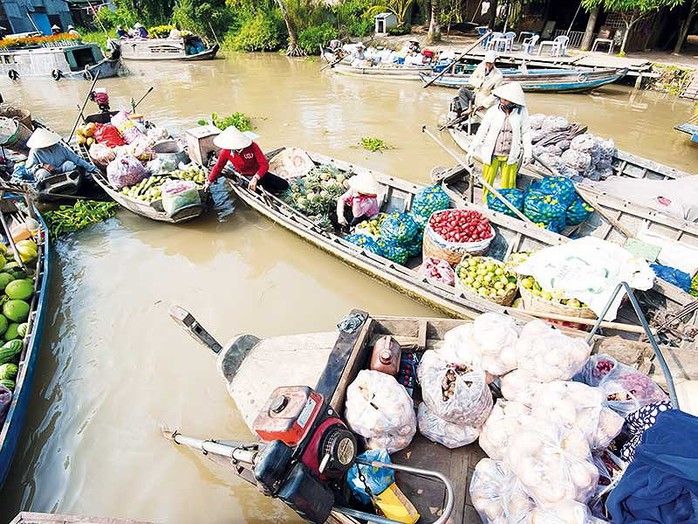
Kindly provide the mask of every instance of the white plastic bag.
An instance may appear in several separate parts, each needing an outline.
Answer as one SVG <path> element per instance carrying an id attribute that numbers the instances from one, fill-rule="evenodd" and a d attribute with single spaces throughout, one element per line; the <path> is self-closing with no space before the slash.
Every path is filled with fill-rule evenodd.
<path id="1" fill-rule="evenodd" d="M 491 374 L 497 376 L 503 375 L 516 367 L 516 357 L 515 346 L 518 339 L 518 333 L 516 323 L 512 318 L 496 313 L 486 313 L 477 317 L 472 324 L 465 324 L 455 328 L 446 333 L 444 339 L 444 345 L 439 352 L 447 358 L 451 358 L 455 362 L 466 364 L 476 369 L 482 369 Z"/>
<path id="2" fill-rule="evenodd" d="M 371 370 L 361 370 L 347 389 L 345 408 L 345 418 L 352 431 L 364 437 L 368 448 L 373 449 L 386 448 L 390 454 L 409 446 L 417 428 L 413 402 L 403 386 L 399 384 L 393 376 Z"/>
<path id="3" fill-rule="evenodd" d="M 471 369 L 467 367 L 451 363 L 435 351 L 430 350 L 425 352 L 418 367 L 417 373 L 421 388 L 424 402 L 433 413 L 451 423 L 479 428 L 488 417 L 493 405 L 493 397 L 487 385 L 485 372 Z"/>
<path id="4" fill-rule="evenodd" d="M 530 407 L 536 390 L 542 383 L 534 375 L 527 371 L 522 369 L 516 369 L 500 378 L 500 385 L 502 393 L 505 399 L 521 403 Z"/>
<path id="5" fill-rule="evenodd" d="M 421 434 L 434 442 L 441 444 L 448 448 L 452 449 L 464 446 L 470 444 L 478 439 L 479 431 L 475 428 L 451 423 L 441 418 L 430 411 L 426 404 L 421 403 L 418 408 L 417 414 L 418 428 Z"/>
<path id="6" fill-rule="evenodd" d="M 498 399 L 494 406 L 490 415 L 480 431 L 479 444 L 483 451 L 492 459 L 500 460 L 504 458 L 505 451 L 508 447 L 511 440 L 517 438 L 522 429 L 535 426 L 535 420 L 531 414 L 531 408 L 521 403 L 502 399 Z"/>
<path id="7" fill-rule="evenodd" d="M 531 513 L 528 521 L 532 524 L 595 524 L 605 522 L 594 517 L 591 513 L 587 505 L 571 500 L 565 500 L 555 504 L 545 505 L 536 507 Z"/>
<path id="8" fill-rule="evenodd" d="M 540 382 L 549 382 L 555 380 L 568 380 L 581 370 L 591 352 L 591 348 L 582 338 L 570 337 L 540 320 L 531 321 L 523 328 L 516 345 L 518 368 L 527 372 Z"/>
<path id="9" fill-rule="evenodd" d="M 535 503 L 528 495 L 516 477 L 502 462 L 489 459 L 482 459 L 477 464 L 469 486 L 469 490 L 473 505 L 485 524 L 515 524 L 527 522 L 527 517 L 535 507 Z"/>
<path id="10" fill-rule="evenodd" d="M 554 381 L 540 386 L 535 393 L 532 404 L 532 413 L 537 418 L 554 422 L 569 430 L 580 431 L 585 435 L 592 449 L 605 449 L 620 432 L 625 419 L 604 405 L 605 396 L 603 391 L 599 388 L 594 388 L 578 382 Z"/>
<path id="11" fill-rule="evenodd" d="M 569 431 L 547 421 L 539 420 L 536 427 L 522 430 L 516 439 L 512 440 L 506 452 L 504 462 L 518 478 L 532 497 L 540 504 L 551 504 L 566 500 L 574 500 L 584 503 L 594 494 L 598 481 L 598 470 L 591 461 L 590 447 L 585 436 L 580 431 Z"/>

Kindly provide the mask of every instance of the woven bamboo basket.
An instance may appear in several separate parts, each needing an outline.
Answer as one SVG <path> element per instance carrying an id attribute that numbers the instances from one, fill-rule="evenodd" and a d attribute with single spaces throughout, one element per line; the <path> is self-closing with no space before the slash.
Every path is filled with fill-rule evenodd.
<path id="1" fill-rule="evenodd" d="M 456 267 L 455 287 L 459 290 L 470 296 L 490 301 L 503 306 L 510 306 L 514 301 L 517 295 L 518 288 L 511 289 L 507 294 L 493 298 L 481 296 L 470 287 L 463 283 L 458 275 L 459 267 Z M 490 260 L 503 269 L 504 269 L 504 264 L 496 259 L 489 257 L 475 257 L 477 258 Z M 471 257 L 463 257 L 463 259 L 469 258 Z"/>
<path id="2" fill-rule="evenodd" d="M 445 241 L 427 224 L 424 232 L 423 241 L 423 258 L 431 257 L 445 260 L 453 267 L 459 264 L 464 255 L 475 256 L 484 255 L 487 251 L 496 234 L 495 230 L 492 227 L 492 235 L 488 240 L 477 242 L 472 242 L 456 243 Z"/>
<path id="3" fill-rule="evenodd" d="M 524 310 L 530 311 L 543 314 L 548 313 L 570 317 L 589 319 L 593 320 L 597 319 L 597 315 L 589 308 L 574 307 L 546 300 L 534 294 L 528 289 L 520 285 L 519 288 L 521 294 Z M 588 330 L 590 326 L 583 324 L 547 319 L 550 322 L 581 330 Z"/>

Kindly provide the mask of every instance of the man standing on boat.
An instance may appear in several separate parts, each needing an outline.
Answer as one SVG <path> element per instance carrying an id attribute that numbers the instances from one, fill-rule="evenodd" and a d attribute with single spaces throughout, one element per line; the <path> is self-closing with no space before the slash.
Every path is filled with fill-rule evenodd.
<path id="1" fill-rule="evenodd" d="M 502 73 L 495 65 L 495 61 L 497 57 L 495 51 L 488 51 L 485 55 L 484 59 L 477 67 L 470 77 L 468 84 L 461 87 L 458 92 L 458 96 L 453 99 L 452 107 L 459 118 L 465 110 L 466 111 L 471 103 L 476 111 L 488 109 L 495 104 L 496 99 L 492 92 L 496 87 L 500 85 L 503 79 Z"/>
<path id="2" fill-rule="evenodd" d="M 482 177 L 493 186 L 497 175 L 501 170 L 501 189 L 516 188 L 516 180 L 520 161 L 524 166 L 532 161 L 532 148 L 529 119 L 524 93 L 520 84 L 514 82 L 499 86 L 492 93 L 499 102 L 487 111 L 468 152 L 467 163 L 471 164 L 473 155 L 478 154 L 483 163 Z M 483 197 L 486 203 L 487 190 L 483 188 Z"/>
<path id="3" fill-rule="evenodd" d="M 205 191 L 220 176 L 225 165 L 230 161 L 235 171 L 243 178 L 248 181 L 248 186 L 251 191 L 256 191 L 257 185 L 260 185 L 269 192 L 276 193 L 284 191 L 290 186 L 285 179 L 268 172 L 269 166 L 268 160 L 260 148 L 250 137 L 233 126 L 230 126 L 214 138 L 214 144 L 221 149 L 216 163 L 208 176 L 208 180 L 204 187 Z"/>
<path id="4" fill-rule="evenodd" d="M 83 169 L 87 172 L 92 172 L 96 170 L 95 166 L 87 162 L 72 151 L 68 146 L 61 142 L 61 136 L 44 128 L 37 128 L 26 143 L 30 149 L 25 166 L 26 171 L 38 182 L 53 174 L 69 173 L 79 168 Z"/>

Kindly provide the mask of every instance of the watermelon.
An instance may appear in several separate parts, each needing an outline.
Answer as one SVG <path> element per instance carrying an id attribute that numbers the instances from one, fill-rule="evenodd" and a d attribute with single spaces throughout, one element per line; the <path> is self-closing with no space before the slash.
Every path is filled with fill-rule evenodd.
<path id="1" fill-rule="evenodd" d="M 5 292 L 10 299 L 22 300 L 26 300 L 32 296 L 34 290 L 33 281 L 30 279 L 18 279 L 9 283 L 5 288 Z"/>
<path id="2" fill-rule="evenodd" d="M 3 315 L 13 322 L 22 322 L 27 320 L 30 311 L 30 307 L 28 303 L 22 300 L 10 300 L 4 303 L 2 310 Z"/>

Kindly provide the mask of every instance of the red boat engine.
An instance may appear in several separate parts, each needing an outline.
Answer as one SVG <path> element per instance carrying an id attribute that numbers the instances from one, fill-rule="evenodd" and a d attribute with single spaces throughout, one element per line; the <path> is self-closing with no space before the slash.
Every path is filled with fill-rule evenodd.
<path id="1" fill-rule="evenodd" d="M 264 442 L 268 443 L 258 456 L 254 469 L 255 477 L 259 486 L 265 493 L 282 499 L 305 518 L 313 522 L 325 522 L 329 516 L 335 500 L 331 482 L 340 480 L 353 464 L 357 451 L 356 438 L 319 393 L 306 386 L 276 388 L 252 425 L 255 431 Z"/>

